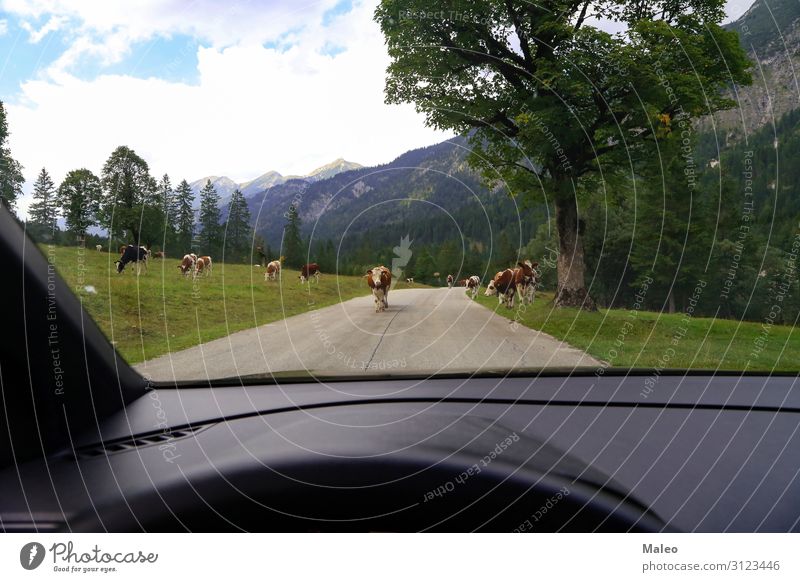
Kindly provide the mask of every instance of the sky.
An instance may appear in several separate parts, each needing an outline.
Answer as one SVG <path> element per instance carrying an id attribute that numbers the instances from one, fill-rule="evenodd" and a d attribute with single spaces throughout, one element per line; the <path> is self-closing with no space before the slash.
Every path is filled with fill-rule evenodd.
<path id="1" fill-rule="evenodd" d="M 376 0 L 40 0 L 0 0 L 0 97 L 7 109 L 12 154 L 24 167 L 26 193 L 17 208 L 25 216 L 32 182 L 44 166 L 58 185 L 69 170 L 84 167 L 98 173 L 115 146 L 128 145 L 148 162 L 154 177 L 168 173 L 174 183 L 217 174 L 243 183 L 273 169 L 283 174 L 304 174 L 339 157 L 366 165 L 385 163 L 406 151 L 438 142 L 450 136 L 427 127 L 411 105 L 384 104 L 384 73 L 389 61 L 382 36 L 372 17 Z M 753 0 L 731 0 L 726 7 L 729 20 L 739 17 Z"/>

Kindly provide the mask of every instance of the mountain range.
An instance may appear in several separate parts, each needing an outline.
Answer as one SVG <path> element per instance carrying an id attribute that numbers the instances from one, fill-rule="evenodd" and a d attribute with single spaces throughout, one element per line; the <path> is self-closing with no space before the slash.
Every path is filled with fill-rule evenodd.
<path id="1" fill-rule="evenodd" d="M 338 158 L 332 162 L 322 166 L 305 175 L 291 175 L 285 176 L 273 170 L 267 172 L 250 181 L 238 183 L 225 176 L 206 176 L 190 183 L 195 199 L 194 207 L 199 207 L 199 193 L 209 180 L 214 186 L 221 199 L 221 205 L 225 204 L 237 188 L 243 193 L 246 198 L 263 192 L 276 185 L 285 183 L 290 180 L 299 180 L 311 183 L 332 177 L 341 172 L 361 168 L 360 164 Z"/>

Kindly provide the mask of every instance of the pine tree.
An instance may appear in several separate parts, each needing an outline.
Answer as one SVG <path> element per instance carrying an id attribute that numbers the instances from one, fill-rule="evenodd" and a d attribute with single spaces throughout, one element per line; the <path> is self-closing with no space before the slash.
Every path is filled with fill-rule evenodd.
<path id="1" fill-rule="evenodd" d="M 57 195 L 57 199 L 65 220 L 67 229 L 79 236 L 84 236 L 90 226 L 96 225 L 102 191 L 100 179 L 90 171 L 86 169 L 78 169 L 69 172 L 59 187 Z"/>
<path id="2" fill-rule="evenodd" d="M 22 193 L 22 185 L 24 182 L 24 178 L 22 174 L 22 166 L 11 156 L 11 152 L 6 143 L 7 138 L 9 134 L 4 106 L 2 101 L 0 101 L 0 203 L 4 204 L 8 209 L 13 211 L 17 199 Z"/>
<path id="3" fill-rule="evenodd" d="M 220 197 L 209 179 L 200 194 L 200 214 L 199 221 L 200 231 L 199 236 L 200 250 L 202 254 L 216 255 L 221 246 L 221 229 L 220 222 L 221 214 L 219 208 Z"/>
<path id="4" fill-rule="evenodd" d="M 244 195 L 237 189 L 232 193 L 228 208 L 228 216 L 225 231 L 225 252 L 226 261 L 248 262 L 251 248 L 252 230 L 250 226 L 250 212 Z"/>
<path id="5" fill-rule="evenodd" d="M 56 228 L 56 222 L 58 214 L 58 210 L 55 184 L 46 169 L 43 167 L 34 185 L 33 194 L 33 201 L 29 209 L 29 222 L 41 227 L 52 233 Z"/>
<path id="6" fill-rule="evenodd" d="M 192 208 L 194 197 L 192 190 L 188 183 L 184 178 L 180 183 L 175 191 L 174 202 L 174 213 L 175 221 L 176 241 L 179 253 L 186 253 L 190 248 L 192 239 L 194 232 L 194 212 Z"/>
<path id="7" fill-rule="evenodd" d="M 168 174 L 164 174 L 158 185 L 158 202 L 165 216 L 168 232 L 171 233 L 176 230 L 176 214 L 175 193 L 172 187 Z"/>
<path id="8" fill-rule="evenodd" d="M 301 234 L 301 220 L 297 209 L 295 205 L 291 205 L 287 214 L 287 223 L 285 227 L 283 245 L 286 266 L 296 268 L 300 268 L 305 262 L 305 254 Z"/>

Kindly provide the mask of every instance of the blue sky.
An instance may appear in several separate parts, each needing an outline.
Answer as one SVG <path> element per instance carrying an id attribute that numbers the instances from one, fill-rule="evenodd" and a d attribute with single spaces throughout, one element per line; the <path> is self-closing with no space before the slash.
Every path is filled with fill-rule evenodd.
<path id="1" fill-rule="evenodd" d="M 174 181 L 222 174 L 243 182 L 274 168 L 284 174 L 303 173 L 339 157 L 366 164 L 383 163 L 407 150 L 443 140 L 447 135 L 427 128 L 411 106 L 388 106 L 383 103 L 383 78 L 388 59 L 380 32 L 371 19 L 376 0 L 236 0 L 230 4 L 213 0 L 0 0 L 0 96 L 9 110 L 12 150 L 30 180 L 45 166 L 58 182 L 68 170 L 85 166 L 97 173 L 113 148 L 124 143 L 146 157 L 154 174 L 170 173 Z M 751 0 L 728 1 L 729 17 L 737 17 L 749 6 Z"/>

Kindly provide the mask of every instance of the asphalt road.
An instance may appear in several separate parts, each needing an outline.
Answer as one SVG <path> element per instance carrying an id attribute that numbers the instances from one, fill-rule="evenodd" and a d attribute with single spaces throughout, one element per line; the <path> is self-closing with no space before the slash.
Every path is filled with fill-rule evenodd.
<path id="1" fill-rule="evenodd" d="M 375 314 L 372 296 L 365 296 L 256 328 L 235 333 L 223 338 L 137 364 L 135 368 L 146 376 L 159 381 L 218 378 L 303 370 L 319 374 L 342 374 L 355 375 L 372 372 L 404 373 L 419 372 L 430 373 L 521 368 L 595 366 L 600 363 L 587 354 L 540 332 L 518 325 L 469 299 L 462 288 L 444 289 L 403 289 L 389 292 L 389 309 Z"/>

